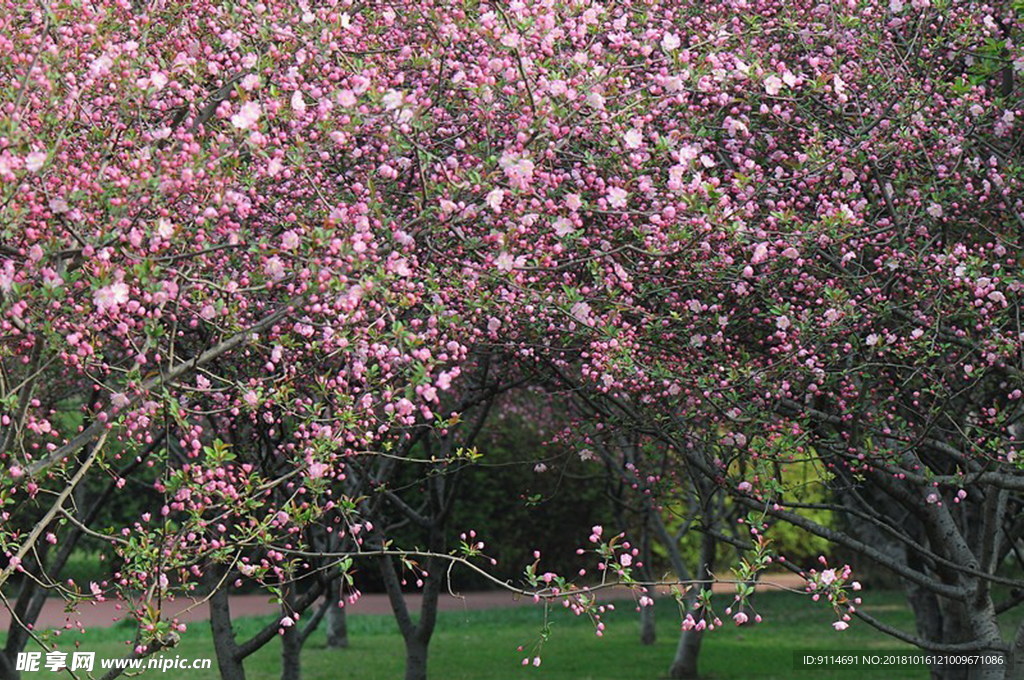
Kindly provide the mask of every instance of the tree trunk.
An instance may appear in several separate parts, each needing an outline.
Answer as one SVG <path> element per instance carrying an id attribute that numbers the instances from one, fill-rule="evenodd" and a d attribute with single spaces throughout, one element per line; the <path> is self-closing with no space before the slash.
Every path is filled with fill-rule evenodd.
<path id="1" fill-rule="evenodd" d="M 424 579 L 419 621 L 413 622 L 403 593 L 400 579 L 391 558 L 386 557 L 379 560 L 381 575 L 406 648 L 406 680 L 426 680 L 429 644 L 436 625 L 439 598 L 442 586 L 443 576 L 442 565 L 433 558 L 427 560 L 426 569 L 428 574 Z M 436 526 L 431 529 L 429 545 L 432 550 L 439 551 L 443 545 L 440 531 Z"/>
<path id="2" fill-rule="evenodd" d="M 692 680 L 698 678 L 697 664 L 703 636 L 703 631 L 691 630 L 682 631 L 678 642 L 674 661 L 669 671 L 669 677 L 675 680 Z"/>
<path id="3" fill-rule="evenodd" d="M 968 643 L 974 641 L 991 643 L 996 646 L 1002 642 L 994 607 L 987 595 L 972 603 L 952 602 L 914 584 L 906 584 L 907 599 L 914 613 L 918 635 L 928 641 L 947 644 Z M 932 680 L 1024 680 L 1024 665 L 1016 661 L 1016 652 L 1006 659 L 1006 665 L 932 665 L 930 676 Z M 992 655 L 1000 653 L 993 649 L 963 653 Z M 1022 633 L 1018 631 L 1018 643 L 1024 644 Z"/>
<path id="4" fill-rule="evenodd" d="M 406 649 L 405 680 L 427 680 L 428 643 L 423 642 L 415 636 L 412 640 L 407 640 L 405 645 Z"/>
<path id="5" fill-rule="evenodd" d="M 283 629 L 285 630 L 282 636 L 282 648 L 281 659 L 282 663 L 281 680 L 301 680 L 301 660 L 300 658 L 302 646 L 298 625 L 294 625 Z"/>
<path id="6" fill-rule="evenodd" d="M 380 570 L 393 612 L 404 642 L 406 650 L 405 680 L 426 680 L 429 636 L 426 642 L 422 641 L 418 635 L 420 626 L 413 622 L 402 589 L 401 582 L 391 557 L 384 557 L 379 560 Z M 426 592 L 423 599 L 426 605 Z"/>
<path id="7" fill-rule="evenodd" d="M 698 659 L 704 632 L 694 629 L 682 631 L 677 647 L 675 657 L 669 671 L 669 677 L 675 680 L 690 680 L 698 678 Z M 700 562 L 696 575 L 698 582 L 705 582 L 710 576 L 716 548 L 716 541 L 710 533 L 705 533 L 702 538 L 700 554 Z M 691 596 L 687 597 L 687 610 L 692 609 L 692 604 L 696 598 L 696 588 Z"/>
<path id="8" fill-rule="evenodd" d="M 1024 680 L 1024 621 L 1018 625 L 1014 639 L 1010 658 L 1008 659 L 1006 676 L 1007 680 Z"/>
<path id="9" fill-rule="evenodd" d="M 644 645 L 653 645 L 656 640 L 656 619 L 654 605 L 640 607 L 640 615 L 641 643 Z M 647 595 L 650 597 L 651 593 Z"/>
<path id="10" fill-rule="evenodd" d="M 230 613 L 228 593 L 226 588 L 220 587 L 212 595 L 209 601 L 211 630 L 214 648 L 221 680 L 246 680 L 245 672 L 239 656 Z M 215 588 L 219 580 L 211 568 L 212 578 L 207 580 Z"/>
<path id="11" fill-rule="evenodd" d="M 301 680 L 301 652 L 303 644 L 303 638 L 299 622 L 295 621 L 292 625 L 282 628 L 281 641 L 281 680 Z M 298 586 L 294 583 L 289 583 L 282 588 L 282 601 L 281 614 L 282 618 L 287 616 L 298 618 L 298 608 L 295 589 Z M 313 626 L 315 622 L 311 621 L 309 625 Z"/>
<path id="12" fill-rule="evenodd" d="M 966 607 L 968 611 L 961 624 L 973 639 L 999 645 L 1003 642 L 994 605 L 989 595 L 989 587 L 978 584 L 979 596 L 973 603 L 969 602 Z M 967 680 L 1004 680 L 1009 677 L 1007 666 L 1012 660 L 1004 655 L 1003 664 L 989 664 L 974 666 L 968 666 Z M 987 655 L 1001 654 L 994 649 L 981 652 Z"/>
<path id="13" fill-rule="evenodd" d="M 339 605 L 341 598 L 341 579 L 337 578 L 331 581 L 326 596 L 330 602 L 326 615 L 327 625 L 327 648 L 345 648 L 349 646 L 346 609 Z"/>
<path id="14" fill-rule="evenodd" d="M 960 603 L 953 603 L 947 600 L 936 598 L 941 613 L 940 618 L 941 633 L 939 640 L 946 643 L 957 643 L 966 641 L 971 633 L 963 628 L 967 623 L 963 618 L 966 614 L 964 606 Z M 937 675 L 942 680 L 968 680 L 970 676 L 969 667 L 965 665 L 943 665 L 933 667 L 932 672 L 933 676 Z"/>
<path id="15" fill-rule="evenodd" d="M 14 662 L 4 652 L 0 651 L 0 680 L 20 680 L 20 673 L 16 671 Z"/>

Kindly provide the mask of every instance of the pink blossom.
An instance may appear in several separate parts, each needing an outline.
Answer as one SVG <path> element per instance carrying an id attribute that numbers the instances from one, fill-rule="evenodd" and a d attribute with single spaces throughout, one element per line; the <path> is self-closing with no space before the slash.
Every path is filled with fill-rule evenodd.
<path id="1" fill-rule="evenodd" d="M 231 123 L 237 128 L 245 130 L 252 129 L 260 117 L 262 111 L 259 103 L 250 101 L 243 104 L 238 112 L 231 117 Z"/>
<path id="2" fill-rule="evenodd" d="M 627 203 L 628 192 L 624 189 L 620 187 L 610 187 L 607 191 L 607 199 L 610 206 L 614 208 L 621 209 L 626 207 Z"/>
<path id="3" fill-rule="evenodd" d="M 337 94 L 337 100 L 340 105 L 347 108 L 355 106 L 358 100 L 352 90 L 344 89 Z"/>
<path id="4" fill-rule="evenodd" d="M 500 159 L 499 164 L 502 168 L 512 187 L 517 189 L 526 190 L 532 181 L 535 167 L 533 162 L 527 158 L 517 157 L 511 154 L 505 153 Z"/>
<path id="5" fill-rule="evenodd" d="M 278 281 L 284 278 L 286 274 L 284 263 L 278 256 L 274 256 L 267 259 L 264 265 L 264 273 L 273 280 Z"/>
<path id="6" fill-rule="evenodd" d="M 495 188 L 487 194 L 485 200 L 488 206 L 496 213 L 501 213 L 501 206 L 504 199 L 505 193 L 501 188 Z"/>
<path id="7" fill-rule="evenodd" d="M 382 100 L 386 110 L 395 110 L 402 106 L 404 99 L 403 93 L 393 89 L 387 91 Z"/>
<path id="8" fill-rule="evenodd" d="M 34 173 L 40 171 L 43 167 L 47 159 L 47 153 L 40 151 L 35 151 L 28 154 L 25 159 L 25 166 L 27 170 Z"/>
<path id="9" fill-rule="evenodd" d="M 400 416 L 407 416 L 411 414 L 414 409 L 414 405 L 410 400 L 406 398 L 402 398 L 397 402 L 396 409 Z"/>
<path id="10" fill-rule="evenodd" d="M 90 65 L 89 71 L 92 76 L 99 77 L 105 75 L 109 72 L 113 64 L 112 58 L 106 54 L 103 54 L 92 61 Z"/>
<path id="11" fill-rule="evenodd" d="M 643 135 L 641 130 L 633 128 L 626 133 L 624 137 L 624 144 L 627 149 L 637 149 L 641 147 L 643 142 Z"/>
<path id="12" fill-rule="evenodd" d="M 589 303 L 581 301 L 574 304 L 569 313 L 578 321 L 586 325 L 593 325 L 594 321 L 592 317 L 592 309 Z"/>
<path id="13" fill-rule="evenodd" d="M 574 227 L 571 221 L 563 217 L 557 217 L 554 223 L 554 231 L 557 236 L 564 237 L 572 233 Z"/>
<path id="14" fill-rule="evenodd" d="M 95 291 L 93 297 L 94 303 L 99 311 L 103 312 L 114 309 L 128 301 L 129 297 L 129 287 L 124 283 L 119 281 L 101 288 Z"/>
<path id="15" fill-rule="evenodd" d="M 749 135 L 749 129 L 746 123 L 741 120 L 727 115 L 723 122 L 723 127 L 731 137 L 741 137 Z"/>
<path id="16" fill-rule="evenodd" d="M 842 620 L 833 622 L 832 627 L 837 631 L 843 631 L 849 628 L 849 624 Z"/>
<path id="17" fill-rule="evenodd" d="M 833 89 L 836 94 L 842 98 L 845 93 L 846 88 L 846 84 L 844 80 L 837 74 L 835 74 L 832 79 Z"/>

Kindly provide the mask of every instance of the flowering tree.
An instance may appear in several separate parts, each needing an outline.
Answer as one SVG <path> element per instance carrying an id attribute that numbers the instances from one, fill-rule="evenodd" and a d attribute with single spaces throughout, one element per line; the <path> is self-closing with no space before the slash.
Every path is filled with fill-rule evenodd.
<path id="1" fill-rule="evenodd" d="M 209 565 L 234 562 L 256 546 L 287 536 L 301 546 L 305 528 L 338 502 L 315 491 L 343 474 L 345 457 L 374 449 L 391 426 L 434 417 L 431 409 L 456 377 L 473 317 L 459 318 L 458 271 L 440 274 L 411 233 L 425 217 L 417 195 L 418 174 L 385 169 L 395 126 L 405 126 L 416 102 L 395 106 L 390 47 L 381 43 L 394 14 L 350 16 L 339 8 L 193 6 L 189 7 L 54 4 L 37 8 L 10 3 L 3 12 L 5 136 L 0 151 L 3 220 L 0 286 L 3 338 L 2 433 L 5 566 L 0 581 L 39 570 L 50 542 L 65 556 L 81 532 L 91 532 L 88 508 L 73 508 L 76 490 L 89 480 L 108 478 L 116 491 L 140 471 L 162 502 L 105 542 L 115 547 L 122 568 L 106 583 L 72 585 L 67 597 L 136 596 L 147 606 L 194 585 Z M 170 644 L 182 626 L 141 605 L 139 654 Z M 287 582 L 293 558 L 264 551 L 259 567 Z M 254 440 L 229 445 L 229 433 L 252 432 Z M 11 654 L 27 639 L 7 640 Z"/>
<path id="2" fill-rule="evenodd" d="M 1020 532 L 1013 519 L 1019 510 L 1020 336 L 1017 322 L 1022 213 L 1020 195 L 1018 11 L 960 4 L 895 2 L 838 7 L 811 3 L 726 3 L 612 12 L 597 81 L 592 51 L 580 68 L 549 79 L 537 101 L 568 121 L 542 141 L 544 178 L 558 177 L 561 199 L 546 211 L 550 232 L 507 232 L 497 264 L 510 268 L 509 298 L 546 309 L 552 360 L 565 368 L 565 386 L 595 394 L 605 413 L 670 444 L 689 473 L 711 480 L 752 511 L 792 523 L 886 566 L 907 582 L 918 617 L 918 631 L 901 631 L 837 601 L 839 631 L 853 615 L 931 651 L 987 651 L 1019 664 L 1024 633 L 1005 641 L 996 622 L 1018 600 L 998 601 L 993 585 L 1021 587 L 1013 573 Z M 812 463 L 835 494 L 832 502 L 812 506 L 836 512 L 843 531 L 811 520 L 777 471 L 794 460 Z M 814 583 L 832 585 L 844 571 L 824 569 Z M 973 670 L 980 677 L 1003 677 L 1003 667 Z M 513 321 L 518 306 L 510 304 L 502 321 Z"/>
<path id="3" fill-rule="evenodd" d="M 317 547 L 309 527 L 340 520 L 353 536 L 360 523 L 358 509 L 338 493 L 354 458 L 383 454 L 408 427 L 429 422 L 441 429 L 452 415 L 433 412 L 457 379 L 470 348 L 498 330 L 487 314 L 489 270 L 505 273 L 464 245 L 481 212 L 447 199 L 451 186 L 472 193 L 477 169 L 442 159 L 467 145 L 452 134 L 464 129 L 476 154 L 509 132 L 479 128 L 478 100 L 447 100 L 451 68 L 462 59 L 467 70 L 480 47 L 506 52 L 478 31 L 483 16 L 457 13 L 449 24 L 431 3 L 406 2 L 402 12 L 342 2 L 322 6 L 202 4 L 188 6 L 60 3 L 30 7 L 8 2 L 2 19 L 5 135 L 0 143 L 2 204 L 0 450 L 6 472 L 2 485 L 4 562 L 0 585 L 34 579 L 38 588 L 7 644 L 9 656 L 20 650 L 46 590 L 82 534 L 103 542 L 116 558 L 116 569 L 105 582 L 58 586 L 70 600 L 120 596 L 132 600 L 139 629 L 134 654 L 147 654 L 174 643 L 185 627 L 164 615 L 161 603 L 206 583 L 216 596 L 239 574 L 277 589 L 286 607 L 303 610 L 288 591 L 306 565 L 303 554 Z M 107 480 L 109 493 L 140 483 L 156 498 L 130 525 L 98 532 L 91 509 L 77 506 L 81 488 Z M 493 161 L 525 186 L 532 172 L 529 160 Z M 323 550 L 337 561 L 363 548 L 357 543 Z M 226 644 L 224 657 L 237 662 L 266 634 L 239 649 Z M 48 544 L 59 554 L 47 565 Z M 488 206 L 501 198 L 489 189 Z"/>
<path id="4" fill-rule="evenodd" d="M 811 580 L 835 598 L 840 630 L 852 614 L 929 650 L 994 651 L 1019 664 L 1024 638 L 1002 639 L 993 585 L 1024 586 L 1007 573 L 1019 542 L 1020 336 L 1017 321 L 1021 240 L 1018 9 L 933 0 L 827 5 L 814 2 L 511 2 L 280 3 L 22 4 L 6 1 L 0 22 L 0 125 L 0 457 L 4 465 L 1 587 L 15 574 L 37 573 L 94 526 L 74 495 L 85 484 L 139 479 L 161 497 L 158 506 L 112 537 L 121 568 L 106 584 L 76 584 L 67 597 L 142 594 L 147 604 L 193 586 L 209 565 L 235 564 L 254 550 L 264 582 L 290 580 L 295 557 L 260 546 L 309 547 L 306 528 L 338 512 L 349 458 L 380 454 L 418 422 L 442 428 L 452 415 L 436 411 L 475 353 L 497 352 L 560 372 L 562 385 L 591 394 L 602 415 L 671 447 L 678 467 L 748 508 L 755 539 L 769 518 L 787 521 L 885 564 L 917 591 L 918 632 L 896 631 L 843 603 L 844 571 L 821 570 Z M 810 462 L 837 492 L 828 507 L 849 519 L 843 532 L 810 520 L 776 471 L 796 458 Z M 179 624 L 140 606 L 139 654 L 173 642 Z M 259 438 L 228 445 L 239 431 Z"/>

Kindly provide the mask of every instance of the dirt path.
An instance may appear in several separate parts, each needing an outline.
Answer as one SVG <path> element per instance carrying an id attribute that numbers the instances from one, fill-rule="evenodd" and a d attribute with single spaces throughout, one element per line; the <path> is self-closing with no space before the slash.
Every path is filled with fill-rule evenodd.
<path id="1" fill-rule="evenodd" d="M 127 608 L 124 602 L 110 601 L 83 605 L 77 613 L 66 613 L 63 601 L 51 598 L 45 604 L 36 626 L 43 629 L 76 627 L 78 622 L 86 628 L 111 626 L 124 617 Z M 461 598 L 443 594 L 438 605 L 442 611 L 477 610 L 530 604 L 532 600 L 516 597 L 504 591 L 466 592 Z M 231 597 L 232 618 L 267 615 L 279 611 L 278 606 L 271 603 L 266 595 L 239 595 Z M 210 618 L 206 602 L 196 605 L 192 600 L 180 600 L 166 604 L 167 618 L 177 617 L 184 622 L 204 621 Z M 384 594 L 366 594 L 353 604 L 346 604 L 350 614 L 389 614 L 391 609 Z M 766 575 L 757 590 L 762 591 L 779 587 L 800 589 L 804 581 L 792 573 Z M 10 612 L 0 607 L 0 628 L 6 629 L 10 621 Z M 734 591 L 731 584 L 716 584 L 714 591 L 726 593 Z M 410 607 L 419 609 L 420 595 L 409 594 Z M 609 597 L 629 597 L 624 589 L 607 593 Z"/>

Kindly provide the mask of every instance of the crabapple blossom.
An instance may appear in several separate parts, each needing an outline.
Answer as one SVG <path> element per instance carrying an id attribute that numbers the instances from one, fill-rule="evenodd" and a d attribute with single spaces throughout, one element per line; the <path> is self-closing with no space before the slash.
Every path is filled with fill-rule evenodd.
<path id="1" fill-rule="evenodd" d="M 876 562 L 942 605 L 918 611 L 921 642 L 967 650 L 1005 649 L 990 583 L 1020 586 L 1012 571 L 1013 519 L 1020 510 L 1021 253 L 1020 17 L 969 3 L 898 2 L 535 2 L 495 8 L 412 0 L 385 7 L 358 3 L 148 6 L 103 1 L 56 5 L 38 13 L 8 1 L 1 35 L 6 129 L 0 144 L 0 320 L 3 369 L 0 454 L 9 478 L 0 498 L 18 527 L 38 521 L 30 510 L 58 498 L 67 480 L 144 485 L 163 528 L 134 519 L 103 544 L 123 567 L 109 588 L 128 595 L 185 591 L 238 558 L 234 576 L 267 584 L 286 582 L 310 532 L 325 524 L 362 549 L 389 539 L 365 512 L 359 469 L 421 437 L 459 431 L 460 403 L 474 396 L 473 367 L 491 361 L 509 378 L 558 395 L 586 394 L 590 423 L 655 438 L 666 446 L 666 478 L 647 484 L 655 470 L 636 471 L 638 492 L 684 488 L 680 469 L 743 512 L 763 513 L 767 527 L 744 525 L 751 542 L 787 522 Z M 812 481 L 837 524 L 825 525 L 780 471 L 804 464 L 819 471 Z M 74 526 L 10 535 L 11 565 L 27 569 L 33 537 L 72 538 Z M 815 595 L 840 601 L 849 575 L 825 568 Z M 688 615 L 682 626 L 702 631 L 721 623 Z M 631 552 L 605 564 L 635 567 Z"/>

